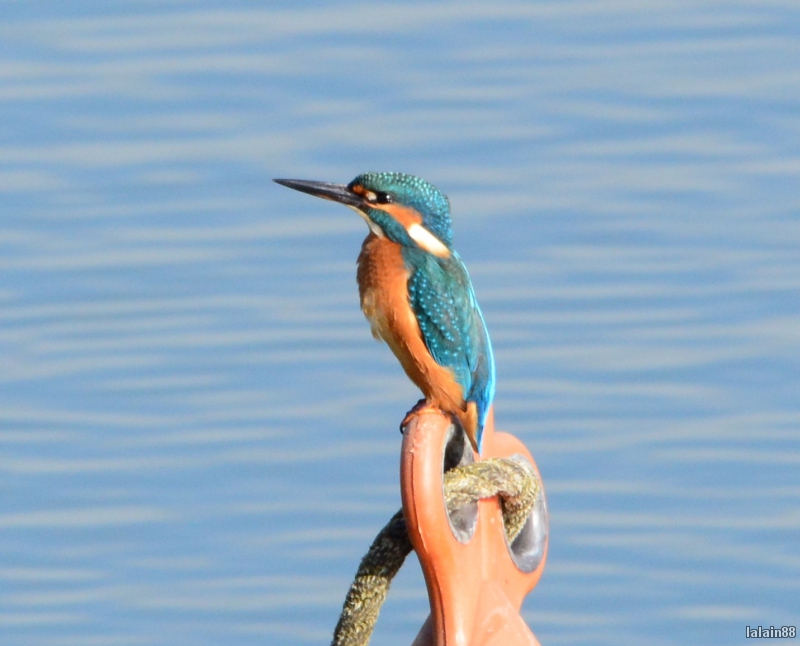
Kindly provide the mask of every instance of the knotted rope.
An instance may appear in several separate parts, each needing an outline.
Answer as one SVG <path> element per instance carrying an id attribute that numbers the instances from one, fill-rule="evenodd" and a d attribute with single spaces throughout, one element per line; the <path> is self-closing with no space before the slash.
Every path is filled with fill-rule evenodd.
<path id="1" fill-rule="evenodd" d="M 409 539 L 403 513 L 401 508 L 378 534 L 361 562 L 354 580 L 347 594 L 340 617 L 334 632 L 332 646 L 368 646 L 381 607 L 386 597 L 392 580 L 413 548 Z M 444 474 L 444 495 L 446 507 L 450 513 L 468 504 L 498 495 L 501 501 L 505 531 L 509 545 L 519 535 L 533 508 L 540 489 L 540 484 L 530 464 L 523 460 L 512 458 L 494 458 L 455 467 Z"/>

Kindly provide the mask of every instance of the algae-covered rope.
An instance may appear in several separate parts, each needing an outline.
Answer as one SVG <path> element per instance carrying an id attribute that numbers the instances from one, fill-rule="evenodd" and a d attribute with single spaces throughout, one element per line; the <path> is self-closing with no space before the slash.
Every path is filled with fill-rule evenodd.
<path id="1" fill-rule="evenodd" d="M 334 632 L 332 646 L 367 646 L 369 642 L 391 582 L 412 549 L 402 511 L 400 509 L 379 533 L 361 562 L 354 580 L 347 594 L 342 612 Z M 526 461 L 513 458 L 493 458 L 456 467 L 444 473 L 444 497 L 448 513 L 481 499 L 499 496 L 501 500 L 505 530 L 509 545 L 518 536 L 531 512 L 541 486 L 531 466 Z"/>

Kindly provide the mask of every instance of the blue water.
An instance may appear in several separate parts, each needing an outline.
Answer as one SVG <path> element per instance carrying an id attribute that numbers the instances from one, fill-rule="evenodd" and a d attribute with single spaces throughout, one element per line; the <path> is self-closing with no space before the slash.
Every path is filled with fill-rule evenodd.
<path id="1" fill-rule="evenodd" d="M 354 213 L 270 183 L 272 176 L 345 182 L 365 170 L 397 170 L 422 175 L 448 193 L 453 206 L 456 246 L 469 268 L 495 344 L 498 371 L 497 424 L 527 442 L 544 476 L 551 514 L 550 554 L 544 577 L 525 603 L 524 615 L 543 645 L 744 644 L 745 626 L 800 624 L 800 54 L 800 6 L 789 1 L 501 2 L 489 3 L 1 2 L 0 18 L 0 642 L 13 645 L 327 644 L 351 577 L 371 538 L 397 508 L 398 422 L 418 397 L 386 347 L 374 344 L 358 307 L 353 265 L 366 229 Z M 411 558 L 392 589 L 373 644 L 409 645 L 428 611 L 420 569 Z"/>

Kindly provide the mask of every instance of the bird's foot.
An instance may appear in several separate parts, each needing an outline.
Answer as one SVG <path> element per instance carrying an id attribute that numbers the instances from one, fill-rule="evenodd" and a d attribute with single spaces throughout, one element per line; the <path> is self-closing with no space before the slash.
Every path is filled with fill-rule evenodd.
<path id="1" fill-rule="evenodd" d="M 440 409 L 428 403 L 426 399 L 423 398 L 418 401 L 411 410 L 409 410 L 400 425 L 400 431 L 403 435 L 406 426 L 410 423 L 413 418 L 423 412 L 441 412 Z"/>

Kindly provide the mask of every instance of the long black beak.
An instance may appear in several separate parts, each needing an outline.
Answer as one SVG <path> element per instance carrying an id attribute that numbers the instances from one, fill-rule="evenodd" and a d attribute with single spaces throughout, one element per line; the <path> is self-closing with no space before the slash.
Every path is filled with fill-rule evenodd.
<path id="1" fill-rule="evenodd" d="M 329 200 L 356 207 L 362 206 L 366 203 L 363 198 L 349 190 L 347 185 L 305 180 L 283 179 L 274 179 L 273 181 L 284 186 L 318 197 Z"/>

